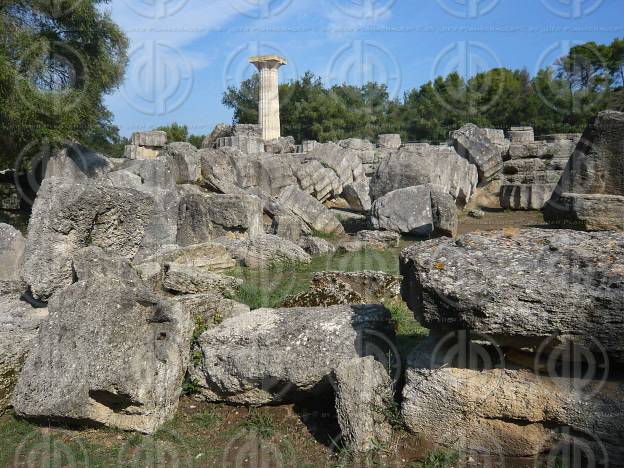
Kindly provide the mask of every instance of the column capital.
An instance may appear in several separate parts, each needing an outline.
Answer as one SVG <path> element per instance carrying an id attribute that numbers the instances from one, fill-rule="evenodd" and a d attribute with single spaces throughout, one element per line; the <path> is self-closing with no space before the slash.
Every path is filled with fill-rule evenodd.
<path id="1" fill-rule="evenodd" d="M 277 68 L 288 63 L 285 59 L 277 55 L 262 55 L 260 56 L 256 56 L 250 57 L 249 62 L 253 64 L 260 70 L 264 68 Z"/>

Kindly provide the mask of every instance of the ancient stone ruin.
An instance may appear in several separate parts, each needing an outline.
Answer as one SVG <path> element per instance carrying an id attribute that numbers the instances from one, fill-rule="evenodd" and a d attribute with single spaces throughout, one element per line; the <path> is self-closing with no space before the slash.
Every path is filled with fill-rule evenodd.
<path id="1" fill-rule="evenodd" d="M 164 132 L 135 132 L 124 159 L 114 159 L 73 144 L 49 159 L 25 233 L 0 223 L 0 410 L 37 423 L 101 426 L 152 434 L 175 416 L 184 383 L 192 383 L 197 400 L 248 406 L 329 403 L 346 444 L 358 453 L 392 442 L 397 417 L 410 434 L 434 446 L 532 460 L 563 444 L 586 444 L 606 467 L 624 460 L 624 392 L 620 375 L 624 361 L 624 118 L 622 112 L 602 112 L 590 122 L 584 134 L 535 136 L 532 128 L 482 129 L 470 123 L 451 133 L 443 145 L 403 142 L 400 135 L 380 135 L 377 142 L 355 139 L 330 142 L 299 142 L 279 134 L 279 108 L 275 108 L 279 57 L 254 57 L 261 74 L 261 125 L 218 125 L 199 148 L 185 142 L 168 142 Z M 311 262 L 386 251 L 400 266 L 400 275 L 379 271 L 317 271 L 307 289 L 289 292 L 278 307 L 253 309 L 235 299 L 252 272 L 292 272 Z M 391 305 L 404 301 L 428 334 L 425 339 L 400 342 Z M 551 226 L 488 227 L 487 220 L 506 211 L 512 221 L 516 210 L 543 212 Z M 465 222 L 468 212 L 483 219 L 483 226 L 466 234 Z M 591 370 L 581 375 L 565 373 L 569 366 Z"/>

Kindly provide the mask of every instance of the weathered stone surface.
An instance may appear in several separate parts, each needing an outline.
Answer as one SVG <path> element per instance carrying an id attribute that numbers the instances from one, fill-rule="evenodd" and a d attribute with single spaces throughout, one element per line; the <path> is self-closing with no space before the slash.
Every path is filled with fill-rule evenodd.
<path id="1" fill-rule="evenodd" d="M 99 278 L 103 280 L 106 278 L 114 278 L 125 284 L 138 286 L 142 283 L 139 275 L 130 265 L 126 259 L 119 257 L 114 253 L 95 246 L 87 246 L 75 252 L 72 258 L 73 281 L 82 281 L 94 278 Z"/>
<path id="2" fill-rule="evenodd" d="M 278 202 L 304 221 L 313 230 L 329 234 L 340 234 L 344 233 L 344 228 L 338 219 L 325 207 L 317 200 L 294 185 L 285 188 L 279 195 Z"/>
<path id="3" fill-rule="evenodd" d="M 403 393 L 402 415 L 409 430 L 425 440 L 443 448 L 491 454 L 496 462 L 505 457 L 534 457 L 552 450 L 556 454 L 570 446 L 582 447 L 583 453 L 598 464 L 606 466 L 623 459 L 624 451 L 621 441 L 624 436 L 624 394 L 621 380 L 602 382 L 595 380 L 537 375 L 530 370 L 492 369 L 472 369 L 460 368 L 440 362 L 439 358 L 445 352 L 431 353 L 417 350 L 408 365 Z M 580 463 L 578 451 L 573 457 Z"/>
<path id="4" fill-rule="evenodd" d="M 249 237 L 254 237 L 264 232 L 262 221 L 263 209 L 260 201 L 256 196 L 239 194 L 211 194 L 198 192 L 186 193 L 180 198 L 177 227 L 177 243 L 183 246 L 201 243 L 224 235 L 228 233 L 233 233 Z"/>
<path id="5" fill-rule="evenodd" d="M 545 203 L 549 200 L 556 185 L 555 183 L 545 184 L 538 184 L 505 184 L 501 186 L 500 199 L 501 207 L 506 209 L 525 210 L 540 210 L 544 207 Z"/>
<path id="6" fill-rule="evenodd" d="M 135 145 L 125 145 L 124 150 L 124 158 L 132 160 L 153 160 L 159 157 L 161 148 L 152 148 Z"/>
<path id="7" fill-rule="evenodd" d="M 336 248 L 332 244 L 326 240 L 321 238 L 310 236 L 305 236 L 300 239 L 298 245 L 302 248 L 309 254 L 313 256 L 317 256 L 335 252 Z"/>
<path id="8" fill-rule="evenodd" d="M 183 247 L 174 246 L 162 253 L 158 253 L 153 256 L 146 259 L 145 263 L 155 262 L 162 266 L 166 263 L 173 263 L 211 271 L 222 271 L 234 267 L 236 263 L 222 244 L 215 242 L 205 242 L 207 243 L 194 244 Z"/>
<path id="9" fill-rule="evenodd" d="M 342 362 L 334 371 L 333 375 L 336 394 L 336 411 L 343 441 L 347 443 L 352 449 L 358 452 L 365 452 L 389 441 L 392 435 L 392 429 L 387 418 L 387 408 L 393 397 L 391 380 L 385 367 L 371 356 L 361 358 L 355 358 L 349 361 Z"/>
<path id="10" fill-rule="evenodd" d="M 613 362 L 624 362 L 624 345 L 621 339 L 624 327 L 624 235 L 615 232 L 589 233 L 566 230 L 526 229 L 475 233 L 462 236 L 456 241 L 441 239 L 415 244 L 402 252 L 400 264 L 403 277 L 402 296 L 424 326 L 434 329 L 473 330 L 490 335 L 500 343 L 522 348 L 537 346 L 551 339 L 552 346 L 574 342 L 599 353 L 604 349 Z"/>
<path id="11" fill-rule="evenodd" d="M 513 143 L 526 143 L 534 141 L 534 131 L 532 127 L 511 127 L 508 132 L 509 139 Z"/>
<path id="12" fill-rule="evenodd" d="M 588 229 L 621 229 L 622 223 L 616 221 L 624 206 L 624 139 L 622 135 L 624 131 L 624 113 L 612 111 L 603 111 L 590 122 L 569 161 L 550 199 L 544 208 L 545 217 L 548 222 L 557 223 L 580 221 Z M 615 206 L 616 212 L 601 221 L 600 216 L 611 208 Z M 606 196 L 602 202 L 597 197 L 584 197 L 587 195 L 605 195 L 621 197 L 618 199 Z M 616 223 L 611 223 L 608 219 L 615 219 Z M 598 207 L 598 213 L 591 212 Z"/>
<path id="13" fill-rule="evenodd" d="M 0 294 L 0 416 L 8 409 L 13 390 L 27 355 L 37 335 L 40 323 L 47 318 L 48 312 L 46 308 L 35 309 L 20 299 L 20 293 Z"/>
<path id="14" fill-rule="evenodd" d="M 0 223 L 0 281 L 12 281 L 20 279 L 20 272 L 25 246 L 25 240 L 21 233 L 11 225 Z"/>
<path id="15" fill-rule="evenodd" d="M 390 231 L 380 231 L 365 230 L 357 232 L 357 236 L 360 240 L 376 246 L 387 247 L 398 247 L 401 239 L 400 234 Z"/>
<path id="16" fill-rule="evenodd" d="M 371 198 L 375 200 L 395 190 L 429 183 L 441 186 L 453 196 L 459 206 L 463 206 L 472 196 L 476 188 L 478 180 L 477 167 L 458 155 L 452 147 L 434 146 L 423 144 L 402 147 L 397 154 L 382 162 L 370 183 L 370 190 Z"/>
<path id="17" fill-rule="evenodd" d="M 253 267 L 251 268 L 269 266 L 274 263 L 311 263 L 311 257 L 302 248 L 290 241 L 270 234 L 263 234 L 250 239 L 234 239 L 223 237 L 214 240 L 224 245 L 232 257 L 236 259 L 244 266 Z"/>
<path id="18" fill-rule="evenodd" d="M 277 154 L 295 153 L 296 148 L 295 139 L 291 136 L 269 140 L 264 142 L 264 151 L 268 153 Z"/>
<path id="19" fill-rule="evenodd" d="M 368 211 L 371 209 L 370 186 L 370 182 L 368 178 L 364 177 L 344 186 L 341 196 L 348 202 L 350 208 L 357 211 Z"/>
<path id="20" fill-rule="evenodd" d="M 430 235 L 433 231 L 430 190 L 424 186 L 417 186 L 396 190 L 376 200 L 373 205 L 371 215 L 373 225 L 375 229 L 394 231 L 394 232 L 424 236 Z"/>
<path id="21" fill-rule="evenodd" d="M 30 287 L 35 298 L 45 300 L 55 292 L 72 283 L 72 274 L 71 259 L 74 252 L 83 247 L 92 245 L 113 251 L 122 256 L 129 259 L 135 256 L 141 244 L 152 217 L 154 201 L 150 196 L 135 190 L 112 187 L 93 181 L 79 184 L 65 181 L 56 177 L 52 177 L 44 179 L 33 208 L 24 255 L 23 278 Z"/>
<path id="22" fill-rule="evenodd" d="M 196 147 L 189 143 L 183 142 L 176 142 L 168 144 L 164 147 L 160 154 L 160 158 L 170 158 L 172 162 L 171 166 L 175 168 L 176 182 L 179 184 L 193 183 L 198 182 L 201 178 L 201 162 L 199 153 Z"/>
<path id="23" fill-rule="evenodd" d="M 55 153 L 46 161 L 44 178 L 51 177 L 60 177 L 69 181 L 79 181 L 84 179 L 101 177 L 109 172 L 114 166 L 107 157 L 79 144 L 71 144 Z"/>
<path id="24" fill-rule="evenodd" d="M 188 313 L 160 299 L 143 288 L 130 287 L 115 279 L 102 280 L 96 277 L 70 285 L 49 301 L 49 319 L 42 324 L 36 343 L 29 354 L 14 392 L 13 403 L 16 413 L 23 417 L 75 423 L 101 424 L 122 429 L 151 433 L 175 414 L 185 371 L 188 365 L 190 341 L 193 326 Z"/>
<path id="25" fill-rule="evenodd" d="M 427 185 L 430 191 L 432 219 L 434 231 L 434 235 L 439 235 L 453 237 L 457 236 L 458 224 L 458 218 L 457 209 L 453 197 L 444 191 L 443 187 L 431 185 Z"/>
<path id="26" fill-rule="evenodd" d="M 220 326 L 203 333 L 199 339 L 202 356 L 201 363 L 191 371 L 194 379 L 200 386 L 200 394 L 208 400 L 257 405 L 290 400 L 316 393 L 331 394 L 329 379 L 333 370 L 343 362 L 359 356 L 367 355 L 368 345 L 373 338 L 371 331 L 382 333 L 391 338 L 393 334 L 389 313 L 382 306 L 336 306 L 325 308 L 260 309 L 224 321 Z"/>
<path id="27" fill-rule="evenodd" d="M 302 235 L 302 221 L 298 216 L 278 215 L 273 218 L 271 228 L 273 233 L 277 236 L 291 241 L 295 243 L 298 243 Z"/>
<path id="28" fill-rule="evenodd" d="M 175 296 L 169 300 L 180 305 L 182 309 L 190 314 L 194 321 L 196 329 L 204 330 L 215 327 L 227 319 L 251 312 L 249 306 L 242 304 L 230 299 L 224 298 L 220 293 L 201 293 L 197 294 L 187 294 Z"/>
<path id="29" fill-rule="evenodd" d="M 132 145 L 151 147 L 164 147 L 167 142 L 167 135 L 165 131 L 147 131 L 143 132 L 136 132 L 132 134 Z"/>
<path id="30" fill-rule="evenodd" d="M 326 306 L 342 304 L 364 304 L 383 303 L 387 301 L 400 299 L 400 286 L 401 278 L 387 273 L 372 271 L 350 272 L 339 272 L 318 272 L 314 274 L 309 290 L 299 294 L 287 297 L 283 303 L 283 307 L 307 307 Z"/>
<path id="31" fill-rule="evenodd" d="M 451 133 L 451 138 L 455 149 L 459 155 L 476 165 L 479 175 L 479 185 L 485 185 L 494 179 L 500 172 L 502 168 L 502 161 L 501 152 L 488 136 L 486 132 L 473 124 L 468 124 L 458 130 Z"/>
<path id="32" fill-rule="evenodd" d="M 361 161 L 357 154 L 358 151 L 347 149 L 334 143 L 316 144 L 313 149 L 305 155 L 305 160 L 317 160 L 324 166 L 334 171 L 340 180 L 343 186 L 348 185 L 364 177 L 364 169 Z"/>
<path id="33" fill-rule="evenodd" d="M 222 123 L 218 123 L 215 127 L 204 139 L 202 143 L 202 149 L 213 149 L 215 146 L 217 140 L 224 137 L 231 136 L 232 132 L 232 126 Z"/>
<path id="34" fill-rule="evenodd" d="M 249 168 L 251 163 L 240 151 L 229 148 L 222 148 L 218 149 L 203 149 L 198 152 L 201 160 L 201 171 L 205 186 L 211 190 L 225 194 L 232 193 L 242 193 L 242 188 L 250 184 L 247 183 Z"/>
<path id="35" fill-rule="evenodd" d="M 233 295 L 242 283 L 242 280 L 210 271 L 205 268 L 191 266 L 174 263 L 165 263 L 163 271 L 163 286 L 167 289 L 177 293 L 188 294 L 203 293 L 210 292 L 225 295 Z"/>
<path id="36" fill-rule="evenodd" d="M 556 205 L 550 199 L 548 206 L 545 210 L 545 219 L 550 223 L 561 227 L 591 231 L 624 230 L 624 196 L 614 195 L 590 194 L 562 193 L 557 199 Z M 560 212 L 565 212 L 565 216 L 560 217 Z"/>
<path id="37" fill-rule="evenodd" d="M 402 144 L 401 137 L 399 134 L 382 134 L 378 136 L 379 147 L 387 148 L 396 149 L 400 148 Z"/>

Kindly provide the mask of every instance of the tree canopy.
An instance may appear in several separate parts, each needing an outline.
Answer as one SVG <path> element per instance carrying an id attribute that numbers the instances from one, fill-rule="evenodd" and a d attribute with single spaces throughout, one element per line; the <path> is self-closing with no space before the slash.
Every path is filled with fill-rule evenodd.
<path id="1" fill-rule="evenodd" d="M 55 145 L 72 139 L 103 150 L 119 140 L 118 131 L 112 124 L 112 115 L 103 105 L 103 96 L 113 91 L 122 80 L 126 63 L 127 38 L 101 7 L 109 0 L 10 0 L 0 0 L 0 167 L 14 164 L 16 155 L 33 143 L 46 142 Z"/>
<path id="2" fill-rule="evenodd" d="M 541 70 L 532 78 L 526 70 L 493 69 L 466 80 L 456 73 L 427 82 L 419 88 L 407 91 L 400 99 L 391 99 L 385 84 L 371 83 L 360 86 L 345 84 L 326 87 L 320 78 L 309 72 L 296 80 L 280 85 L 280 99 L 282 134 L 294 136 L 297 141 L 312 140 L 324 141 L 356 137 L 374 140 L 381 133 L 400 133 L 405 141 L 445 141 L 449 132 L 468 122 L 472 122 L 483 127 L 506 128 L 516 125 L 532 125 L 538 134 L 573 132 L 580 132 L 593 114 L 606 108 L 624 109 L 624 39 L 617 39 L 608 45 L 599 45 L 593 42 L 577 45 L 551 66 Z M 223 104 L 234 110 L 234 123 L 258 123 L 258 74 L 223 93 Z"/>

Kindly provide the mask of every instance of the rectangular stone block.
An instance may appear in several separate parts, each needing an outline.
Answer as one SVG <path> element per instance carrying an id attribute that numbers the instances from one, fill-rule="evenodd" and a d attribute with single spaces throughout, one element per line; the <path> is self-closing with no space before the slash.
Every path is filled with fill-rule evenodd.
<path id="1" fill-rule="evenodd" d="M 145 160 L 149 160 L 156 159 L 159 154 L 159 150 L 151 148 L 134 145 L 126 145 L 124 151 L 124 157 L 128 159 Z"/>
<path id="2" fill-rule="evenodd" d="M 137 132 L 133 133 L 132 138 L 132 144 L 137 146 L 160 147 L 164 147 L 167 142 L 167 136 L 166 132 L 162 131 L 151 131 L 147 132 Z"/>

